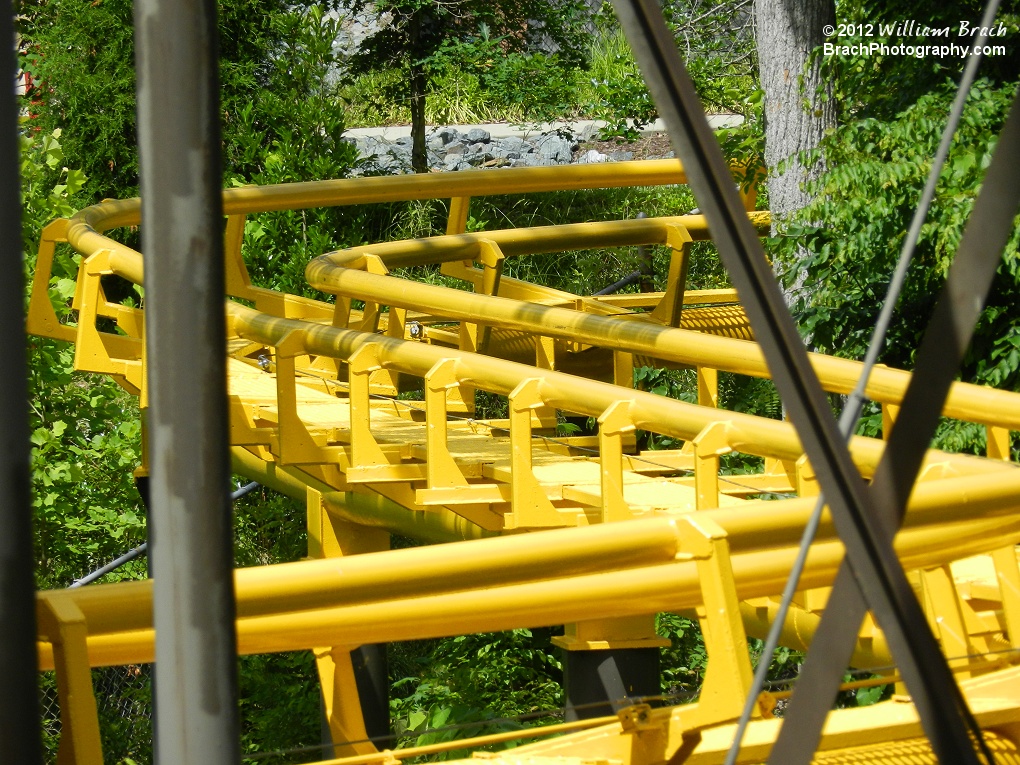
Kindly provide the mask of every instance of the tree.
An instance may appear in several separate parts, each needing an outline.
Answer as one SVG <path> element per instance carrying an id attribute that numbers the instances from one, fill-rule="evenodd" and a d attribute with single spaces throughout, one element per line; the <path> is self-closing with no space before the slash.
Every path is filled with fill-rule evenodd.
<path id="1" fill-rule="evenodd" d="M 391 68 L 404 72 L 412 122 L 412 166 L 415 172 L 428 172 L 428 163 L 425 142 L 425 100 L 430 84 L 430 64 L 445 45 L 452 42 L 498 42 L 503 53 L 524 50 L 542 40 L 558 47 L 566 65 L 577 64 L 583 59 L 581 30 L 583 21 L 587 16 L 585 3 L 573 0 L 551 3 L 544 0 L 380 0 L 371 3 L 381 20 L 380 28 L 361 43 L 350 63 L 350 71 L 355 74 Z M 355 0 L 352 6 L 354 13 L 364 12 L 370 0 Z M 403 81 L 386 95 L 392 96 L 406 91 Z"/>
<path id="2" fill-rule="evenodd" d="M 821 159 L 805 162 L 802 153 L 816 148 L 826 131 L 835 126 L 836 116 L 830 88 L 823 82 L 820 62 L 811 59 L 812 52 L 824 42 L 823 27 L 836 21 L 834 0 L 755 0 L 754 11 L 761 87 L 764 93 L 765 160 L 769 171 L 768 187 L 770 211 L 780 222 L 810 201 L 804 182 L 817 177 L 822 168 Z"/>

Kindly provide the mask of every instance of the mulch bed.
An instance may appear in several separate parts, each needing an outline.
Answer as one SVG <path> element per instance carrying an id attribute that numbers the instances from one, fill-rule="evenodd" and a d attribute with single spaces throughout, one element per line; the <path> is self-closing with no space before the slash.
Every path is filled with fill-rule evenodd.
<path id="1" fill-rule="evenodd" d="M 634 153 L 634 160 L 640 159 L 661 158 L 673 151 L 667 134 L 663 132 L 645 134 L 636 141 L 631 142 L 619 136 L 607 141 L 590 141 L 582 143 L 576 154 L 582 154 L 587 151 L 593 149 L 608 155 L 616 152 L 629 151 Z"/>

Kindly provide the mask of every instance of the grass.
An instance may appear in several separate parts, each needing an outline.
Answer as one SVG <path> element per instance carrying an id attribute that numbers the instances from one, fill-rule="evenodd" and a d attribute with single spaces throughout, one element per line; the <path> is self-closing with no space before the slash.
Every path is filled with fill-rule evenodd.
<path id="1" fill-rule="evenodd" d="M 652 107 L 627 40 L 620 29 L 602 29 L 592 37 L 585 71 L 562 68 L 554 57 L 537 54 L 526 56 L 511 53 L 501 64 L 504 68 L 502 77 L 489 76 L 485 86 L 477 72 L 450 64 L 433 77 L 431 90 L 426 99 L 426 120 L 430 125 L 471 124 L 490 122 L 528 123 L 558 119 L 603 119 L 620 123 L 624 117 L 650 115 Z M 395 70 L 364 74 L 340 86 L 348 127 L 374 127 L 410 123 L 410 112 L 407 98 L 382 96 L 387 92 L 400 92 L 401 72 Z M 719 68 L 711 62 L 691 60 L 691 71 L 702 97 L 716 108 L 744 113 L 755 86 L 747 72 Z"/>

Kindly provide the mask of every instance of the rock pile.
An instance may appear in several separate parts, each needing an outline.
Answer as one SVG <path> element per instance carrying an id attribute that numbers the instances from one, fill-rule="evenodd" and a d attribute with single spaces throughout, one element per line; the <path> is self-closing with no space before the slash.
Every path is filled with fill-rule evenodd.
<path id="1" fill-rule="evenodd" d="M 586 138 L 555 132 L 524 138 L 517 136 L 494 138 L 486 129 L 474 128 L 464 132 L 452 127 L 435 128 L 427 134 L 426 141 L 429 167 L 434 171 L 459 171 L 477 167 L 520 167 L 629 160 L 633 158 L 633 152 L 622 151 L 605 154 L 595 150 L 578 152 L 580 144 Z M 409 136 L 390 141 L 373 136 L 359 136 L 353 140 L 359 151 L 360 159 L 356 174 L 371 175 L 411 172 L 411 140 Z"/>

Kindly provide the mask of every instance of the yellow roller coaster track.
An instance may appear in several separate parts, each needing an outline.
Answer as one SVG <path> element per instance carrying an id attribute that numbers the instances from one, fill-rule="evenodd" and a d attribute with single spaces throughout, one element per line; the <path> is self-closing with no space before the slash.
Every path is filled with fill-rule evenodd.
<path id="1" fill-rule="evenodd" d="M 236 572 L 238 652 L 315 651 L 338 762 L 390 762 L 440 750 L 444 745 L 379 753 L 366 737 L 349 651 L 363 644 L 567 623 L 562 649 L 584 651 L 658 646 L 654 613 L 682 610 L 700 619 L 710 662 L 698 703 L 673 707 L 625 706 L 618 715 L 527 732 L 547 737 L 489 761 L 640 764 L 722 762 L 752 678 L 745 637 L 765 635 L 818 488 L 791 424 L 718 408 L 717 372 L 769 376 L 733 290 L 686 290 L 690 244 L 710 237 L 701 215 L 464 233 L 471 196 L 684 182 L 677 160 L 347 180 L 224 191 L 230 427 L 234 471 L 306 501 L 310 560 Z M 988 457 L 930 451 L 896 547 L 965 695 L 999 762 L 1020 762 L 1020 578 L 1015 547 L 1020 535 L 1020 472 L 1009 460 L 1009 431 L 1020 430 L 1020 395 L 957 383 L 943 415 L 985 427 Z M 29 312 L 29 332 L 75 343 L 75 368 L 112 376 L 147 407 L 143 310 L 107 301 L 102 278 L 113 275 L 142 284 L 142 254 L 105 236 L 105 231 L 140 224 L 139 200 L 106 201 L 46 227 L 40 244 Z M 89 667 L 153 661 L 152 582 L 133 582 L 38 594 L 40 665 L 57 671 L 62 714 L 62 759 L 83 764 L 103 762 Z M 246 215 L 265 211 L 449 197 L 447 236 L 370 245 L 323 255 L 307 265 L 308 284 L 335 297 L 327 303 L 251 285 L 241 252 Z M 672 250 L 666 292 L 586 298 L 504 276 L 505 259 L 581 248 L 663 244 Z M 830 713 L 816 762 L 934 762 L 912 702 L 902 694 L 876 706 Z M 809 557 L 799 596 L 784 625 L 784 644 L 800 649 L 809 645 L 844 550 L 827 517 Z M 633 389 L 633 369 L 646 364 L 697 370 L 697 405 Z M 65 242 L 82 256 L 74 298 L 75 326 L 59 322 L 49 291 L 55 247 Z M 744 739 L 739 762 L 762 762 L 778 730 L 774 695 L 765 694 Z M 909 380 L 907 372 L 879 367 L 867 386 L 888 433 Z M 814 355 L 811 360 L 826 391 L 847 394 L 860 373 L 856 362 Z M 869 620 L 858 638 L 855 667 L 885 667 L 893 663 L 881 631 Z M 429 263 L 465 283 L 467 291 L 415 282 L 392 272 Z M 866 479 L 874 473 L 883 449 L 882 440 L 855 437 L 851 456 Z M 720 475 L 720 457 L 732 451 L 764 458 L 758 474 Z M 473 396 L 479 389 L 507 399 L 506 418 L 476 419 Z M 557 436 L 562 415 L 594 418 L 596 436 Z M 383 552 L 387 532 L 396 532 L 443 545 Z M 638 430 L 682 441 L 682 448 L 640 451 Z M 499 736 L 456 742 L 457 749 L 494 743 Z M 760 231 L 768 229 L 767 213 L 750 213 Z"/>

